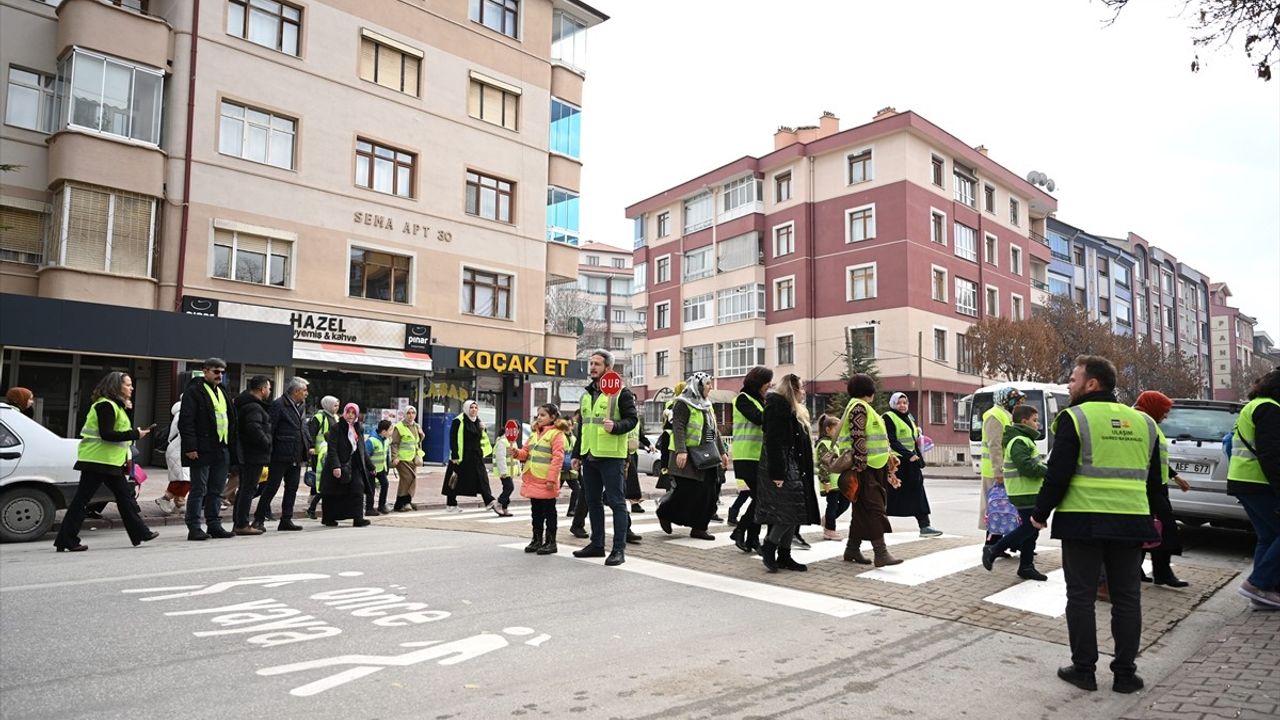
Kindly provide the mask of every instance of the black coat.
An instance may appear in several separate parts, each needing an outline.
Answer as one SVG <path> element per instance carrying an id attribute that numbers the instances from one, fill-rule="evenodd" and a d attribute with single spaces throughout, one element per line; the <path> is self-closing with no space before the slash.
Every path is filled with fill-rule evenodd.
<path id="1" fill-rule="evenodd" d="M 455 467 L 456 473 L 449 479 L 455 484 L 451 490 L 446 483 L 442 488 L 442 494 L 449 495 L 473 496 L 486 494 L 489 482 L 481 442 L 482 429 L 478 420 L 472 422 L 464 415 L 458 415 L 453 419 L 449 431 L 451 457 L 460 458 Z M 459 448 L 457 442 L 459 424 L 463 427 L 463 447 Z M 481 483 L 485 485 L 486 491 L 481 493 Z"/>
<path id="2" fill-rule="evenodd" d="M 226 400 L 228 419 L 227 443 L 223 445 L 219 440 L 212 399 L 204 388 L 205 380 L 201 376 L 190 379 L 182 395 L 178 427 L 181 441 L 182 463 L 184 467 L 209 466 L 213 461 L 215 454 L 225 448 L 235 448 L 237 425 L 231 401 L 220 384 L 214 387 L 214 392 L 221 394 Z M 199 454 L 196 459 L 189 459 L 186 454 L 193 451 Z"/>
<path id="3" fill-rule="evenodd" d="M 266 465 L 270 463 L 272 454 L 272 431 L 268 404 L 247 390 L 236 397 L 233 403 L 236 409 L 236 442 L 233 462 L 237 464 L 254 465 Z"/>
<path id="4" fill-rule="evenodd" d="M 272 403 L 268 411 L 272 431 L 271 454 L 271 463 L 282 463 L 305 464 L 308 459 L 308 451 L 312 444 L 311 438 L 306 431 L 306 422 L 302 414 L 302 410 L 286 396 L 281 396 Z"/>
<path id="5" fill-rule="evenodd" d="M 764 524 L 799 525 L 819 523 L 819 510 L 815 486 L 813 451 L 808 427 L 801 423 L 784 397 L 776 393 L 767 395 L 763 417 L 764 442 L 756 482 L 756 522 Z M 782 488 L 777 487 L 774 480 L 784 480 Z"/>
<path id="6" fill-rule="evenodd" d="M 356 496 L 363 497 L 367 481 L 375 475 L 374 465 L 368 455 L 361 426 L 356 424 L 358 439 L 354 450 L 348 437 L 348 422 L 340 417 L 331 427 L 326 437 L 327 449 L 323 470 L 322 495 L 329 497 Z M 342 476 L 336 479 L 332 473 L 335 468 L 342 469 Z"/>

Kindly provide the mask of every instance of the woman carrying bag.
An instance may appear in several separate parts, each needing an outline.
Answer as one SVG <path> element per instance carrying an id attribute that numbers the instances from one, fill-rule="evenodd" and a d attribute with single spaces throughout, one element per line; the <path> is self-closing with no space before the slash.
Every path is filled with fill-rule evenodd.
<path id="1" fill-rule="evenodd" d="M 375 473 L 373 464 L 367 453 L 362 430 L 359 420 L 359 406 L 349 402 L 344 408 L 343 413 L 331 427 L 326 437 L 327 447 L 323 468 L 323 479 L 320 483 L 323 502 L 323 525 L 336 526 L 340 520 L 352 519 L 354 527 L 362 527 L 370 524 L 363 514 L 366 485 L 370 483 Z"/>
<path id="2" fill-rule="evenodd" d="M 897 488 L 900 484 L 895 475 L 898 460 L 890 448 L 886 426 L 882 418 L 871 405 L 876 393 L 875 382 L 870 376 L 861 373 L 851 376 L 847 383 L 847 393 L 851 398 L 845 410 L 837 436 L 841 450 L 852 449 L 852 468 L 841 475 L 838 488 L 852 500 L 850 526 L 843 560 L 860 564 L 872 564 L 860 552 L 861 541 L 870 541 L 874 551 L 874 566 L 879 567 L 901 564 L 888 551 L 883 535 L 893 531 L 886 515 L 887 492 L 889 487 Z M 856 489 L 850 488 L 851 481 L 856 481 Z"/>
<path id="3" fill-rule="evenodd" d="M 447 495 L 447 512 L 460 512 L 457 503 L 457 495 L 473 497 L 480 494 L 486 508 L 501 516 L 501 511 L 492 494 L 484 459 L 492 454 L 492 447 L 485 428 L 479 417 L 479 407 L 475 400 L 469 400 L 464 404 L 465 414 L 455 417 L 450 428 L 450 461 L 455 471 L 445 479 L 442 494 Z"/>
<path id="4" fill-rule="evenodd" d="M 673 523 L 691 528 L 690 537 L 705 540 L 715 540 L 706 530 L 715 512 L 718 495 L 718 469 L 729 466 L 730 459 L 719 433 L 708 397 L 712 380 L 710 375 L 699 371 L 689 378 L 682 394 L 677 397 L 672 407 L 672 424 L 670 446 L 672 457 L 670 474 L 674 488 L 658 507 L 657 514 L 661 529 L 671 535 Z"/>
<path id="5" fill-rule="evenodd" d="M 814 456 L 809 427 L 809 415 L 804 403 L 806 395 L 799 378 L 794 374 L 787 374 L 782 379 L 776 391 L 769 393 L 765 402 L 763 417 L 764 444 L 760 459 L 760 471 L 756 479 L 756 521 L 769 527 L 768 533 L 759 551 L 768 572 L 775 572 L 779 569 L 806 571 L 807 566 L 794 561 L 791 554 L 792 542 L 801 524 L 819 524 L 819 508 L 814 486 Z"/>
<path id="6" fill-rule="evenodd" d="M 930 526 L 930 508 L 924 485 L 923 469 L 925 464 L 920 446 L 921 431 L 915 419 L 909 412 L 909 400 L 905 393 L 895 392 L 890 398 L 889 409 L 882 417 L 887 430 L 890 447 L 897 456 L 900 463 L 897 474 L 902 486 L 888 490 L 886 514 L 891 517 L 912 517 L 916 519 L 921 537 L 937 537 L 944 534 Z"/>

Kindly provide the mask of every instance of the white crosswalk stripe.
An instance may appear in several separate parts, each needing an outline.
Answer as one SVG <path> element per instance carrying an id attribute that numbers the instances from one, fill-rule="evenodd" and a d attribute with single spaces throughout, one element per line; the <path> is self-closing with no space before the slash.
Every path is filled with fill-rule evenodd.
<path id="1" fill-rule="evenodd" d="M 915 586 L 981 565 L 981 552 L 982 544 L 978 544 L 950 549 L 928 554 L 905 561 L 898 565 L 879 568 L 862 573 L 857 576 L 906 586 Z"/>
<path id="2" fill-rule="evenodd" d="M 1047 574 L 1048 581 L 1024 580 L 998 593 L 985 597 L 983 601 L 1049 617 L 1060 617 L 1065 614 L 1066 590 L 1063 570 L 1055 570 Z"/>

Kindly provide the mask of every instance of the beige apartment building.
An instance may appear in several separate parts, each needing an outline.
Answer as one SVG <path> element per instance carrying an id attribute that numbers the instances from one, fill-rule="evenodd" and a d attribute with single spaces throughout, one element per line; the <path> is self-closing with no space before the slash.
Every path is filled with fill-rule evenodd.
<path id="1" fill-rule="evenodd" d="M 587 30 L 608 18 L 579 0 L 290 0 L 0 0 L 0 61 L 8 84 L 3 99 L 3 163 L 20 166 L 0 177 L 4 233 L 0 248 L 0 313 L 25 318 L 0 330 L 4 386 L 26 384 L 42 398 L 41 420 L 62 434 L 73 435 L 86 410 L 87 391 L 107 369 L 127 369 L 139 377 L 141 420 L 164 420 L 193 360 L 215 353 L 229 360 L 233 391 L 251 374 L 300 375 L 312 381 L 312 403 L 325 393 L 360 403 L 368 419 L 415 404 L 431 428 L 474 396 L 492 417 L 527 413 L 527 381 L 583 375 L 572 336 L 545 332 L 545 286 L 577 280 L 581 114 Z"/>

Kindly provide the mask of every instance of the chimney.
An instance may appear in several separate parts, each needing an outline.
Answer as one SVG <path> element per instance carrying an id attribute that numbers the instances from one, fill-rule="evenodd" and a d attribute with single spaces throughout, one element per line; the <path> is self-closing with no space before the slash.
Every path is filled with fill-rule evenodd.
<path id="1" fill-rule="evenodd" d="M 839 133 L 839 118 L 829 111 L 824 111 L 819 122 L 819 137 L 822 138 Z"/>
<path id="2" fill-rule="evenodd" d="M 820 127 L 813 125 L 801 126 L 796 129 L 799 142 L 807 144 L 820 138 Z"/>
<path id="3" fill-rule="evenodd" d="M 878 111 L 873 117 L 873 121 L 878 120 L 898 114 L 895 107 L 887 106 Z"/>
<path id="4" fill-rule="evenodd" d="M 985 157 L 987 157 L 989 152 L 988 148 L 984 145 L 976 146 L 975 150 L 979 153 Z"/>
<path id="5" fill-rule="evenodd" d="M 775 150 L 779 150 L 797 142 L 797 135 L 795 129 L 787 126 L 779 126 L 774 136 L 775 144 Z"/>

